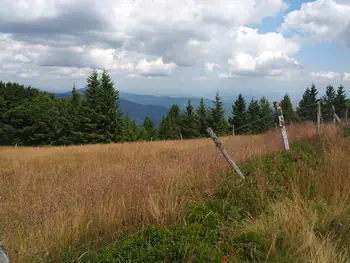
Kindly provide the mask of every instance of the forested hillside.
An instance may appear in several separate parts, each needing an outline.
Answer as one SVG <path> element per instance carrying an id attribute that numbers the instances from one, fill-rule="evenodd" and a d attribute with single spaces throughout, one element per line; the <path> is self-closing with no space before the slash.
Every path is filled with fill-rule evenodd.
<path id="1" fill-rule="evenodd" d="M 112 80 L 105 70 L 101 76 L 94 70 L 88 78 L 84 94 L 80 94 L 74 86 L 70 97 L 55 98 L 53 94 L 40 91 L 32 87 L 26 87 L 17 83 L 8 83 L 0 82 L 0 145 L 64 145 L 148 140 L 185 139 L 207 137 L 206 129 L 209 125 L 219 136 L 231 134 L 233 125 L 236 134 L 254 134 L 266 132 L 277 123 L 276 107 L 277 103 L 281 103 L 286 123 L 305 121 L 316 121 L 317 101 L 323 102 L 322 113 L 323 121 L 331 121 L 333 117 L 333 107 L 338 116 L 345 118 L 347 105 L 344 87 L 340 86 L 336 91 L 331 85 L 327 87 L 325 95 L 319 98 L 315 85 L 307 88 L 303 95 L 298 108 L 294 111 L 291 100 L 287 94 L 278 102 L 271 103 L 264 97 L 259 100 L 253 98 L 247 102 L 241 93 L 233 103 L 231 115 L 226 120 L 223 102 L 218 92 L 212 105 L 206 105 L 203 97 L 197 107 L 193 106 L 189 99 L 184 111 L 175 103 L 157 125 L 146 115 L 141 125 L 137 124 L 136 120 L 121 111 L 119 92 L 115 88 Z M 140 108 L 132 108 L 131 111 L 143 111 L 142 105 Z"/>

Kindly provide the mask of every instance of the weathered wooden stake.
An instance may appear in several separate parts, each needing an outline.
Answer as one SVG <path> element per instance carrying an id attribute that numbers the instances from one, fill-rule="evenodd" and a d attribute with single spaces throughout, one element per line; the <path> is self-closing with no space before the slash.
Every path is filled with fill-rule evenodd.
<path id="1" fill-rule="evenodd" d="M 245 179 L 245 178 L 242 172 L 236 164 L 229 155 L 222 145 L 222 143 L 211 128 L 207 128 L 207 131 L 209 135 L 210 135 L 216 146 L 221 152 L 224 156 L 227 161 L 235 170 L 239 176 L 243 179 Z"/>
<path id="2" fill-rule="evenodd" d="M 337 121 L 339 124 L 342 123 L 341 120 L 337 114 L 336 114 L 334 106 L 332 104 L 333 116 L 333 120 L 335 125 Z"/>
<path id="3" fill-rule="evenodd" d="M 181 142 L 183 140 L 182 133 L 180 133 Z"/>
<path id="4" fill-rule="evenodd" d="M 345 122 L 347 125 L 348 121 L 348 107 L 346 107 L 345 114 Z"/>
<path id="5" fill-rule="evenodd" d="M 279 103 L 277 107 L 277 112 L 279 116 L 279 125 L 281 129 L 282 138 L 284 143 L 285 149 L 287 151 L 289 151 L 290 150 L 288 138 L 284 120 L 282 108 L 281 107 Z"/>
<path id="6" fill-rule="evenodd" d="M 320 133 L 321 119 L 321 106 L 320 102 L 316 103 L 318 104 L 317 119 L 317 136 L 320 137 Z"/>
<path id="7" fill-rule="evenodd" d="M 5 250 L 4 246 L 0 243 L 0 263 L 10 263 L 9 259 Z"/>
<path id="8" fill-rule="evenodd" d="M 232 126 L 232 135 L 235 136 L 235 127 L 233 123 Z"/>

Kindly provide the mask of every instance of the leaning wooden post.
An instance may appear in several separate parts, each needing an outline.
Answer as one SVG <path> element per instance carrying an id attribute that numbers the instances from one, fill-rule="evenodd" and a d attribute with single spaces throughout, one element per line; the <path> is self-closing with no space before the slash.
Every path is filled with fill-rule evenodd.
<path id="1" fill-rule="evenodd" d="M 239 176 L 243 179 L 245 179 L 245 178 L 242 172 L 236 164 L 229 155 L 222 145 L 222 143 L 211 128 L 207 128 L 207 131 L 209 135 L 210 135 L 216 146 L 221 152 L 224 156 L 227 161 L 235 170 Z"/>
<path id="2" fill-rule="evenodd" d="M 0 243 L 0 263 L 10 263 L 9 259 L 7 255 L 5 247 L 3 246 L 1 242 Z"/>
<path id="3" fill-rule="evenodd" d="M 342 123 L 341 120 L 337 114 L 336 114 L 334 106 L 332 104 L 332 108 L 334 117 L 334 123 L 335 125 L 337 121 L 340 125 Z"/>
<path id="4" fill-rule="evenodd" d="M 348 105 L 345 110 L 345 122 L 347 125 L 348 121 Z"/>
<path id="5" fill-rule="evenodd" d="M 232 135 L 235 136 L 235 127 L 233 123 L 232 126 Z"/>
<path id="6" fill-rule="evenodd" d="M 180 131 L 180 136 L 182 142 L 183 140 L 182 133 Z"/>
<path id="7" fill-rule="evenodd" d="M 319 139 L 320 137 L 320 133 L 321 117 L 321 106 L 320 102 L 316 103 L 318 104 L 317 119 L 317 135 Z"/>
<path id="8" fill-rule="evenodd" d="M 278 103 L 277 110 L 279 121 L 279 125 L 281 129 L 282 137 L 284 144 L 286 152 L 290 150 L 288 139 L 287 133 L 285 125 L 284 117 L 283 116 L 283 112 L 281 107 Z"/>

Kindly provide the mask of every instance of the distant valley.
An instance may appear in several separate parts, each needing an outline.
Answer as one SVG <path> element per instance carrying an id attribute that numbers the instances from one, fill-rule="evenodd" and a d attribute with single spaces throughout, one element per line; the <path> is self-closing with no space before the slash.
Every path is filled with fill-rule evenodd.
<path id="1" fill-rule="evenodd" d="M 184 109 L 190 99 L 192 104 L 196 108 L 200 102 L 200 98 L 196 97 L 175 97 L 163 96 L 145 95 L 129 93 L 120 91 L 120 109 L 124 112 L 124 116 L 128 115 L 132 119 L 141 124 L 147 115 L 157 124 L 159 124 L 163 116 L 165 116 L 172 105 L 175 104 L 179 105 L 180 109 Z M 231 111 L 231 105 L 235 98 L 231 100 L 232 102 L 224 101 L 224 104 L 226 116 L 229 116 Z M 71 96 L 71 92 L 58 93 L 54 93 L 56 98 L 62 98 Z M 213 106 L 212 100 L 208 99 L 204 99 L 206 106 Z M 83 94 L 84 89 L 78 89 L 79 93 Z"/>

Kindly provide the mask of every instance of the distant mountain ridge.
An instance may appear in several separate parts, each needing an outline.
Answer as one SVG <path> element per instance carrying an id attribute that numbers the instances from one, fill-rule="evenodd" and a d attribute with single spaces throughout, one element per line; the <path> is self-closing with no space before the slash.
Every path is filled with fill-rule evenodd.
<path id="1" fill-rule="evenodd" d="M 124 113 L 124 115 L 128 114 L 130 118 L 134 120 L 138 123 L 142 123 L 146 116 L 148 116 L 157 124 L 159 124 L 163 116 L 165 116 L 172 105 L 175 104 L 179 105 L 180 109 L 185 109 L 189 99 L 194 107 L 196 107 L 199 105 L 201 98 L 197 97 L 178 97 L 160 96 L 150 95 L 136 94 L 119 91 L 120 99 L 120 108 Z M 232 108 L 231 108 L 235 98 L 233 98 L 232 101 L 224 101 L 225 114 L 227 118 L 231 113 Z M 54 94 L 56 98 L 62 98 L 71 96 L 71 92 L 57 93 Z M 204 102 L 208 108 L 214 105 L 212 100 L 204 98 Z M 79 94 L 83 94 L 85 89 L 78 89 Z"/>

